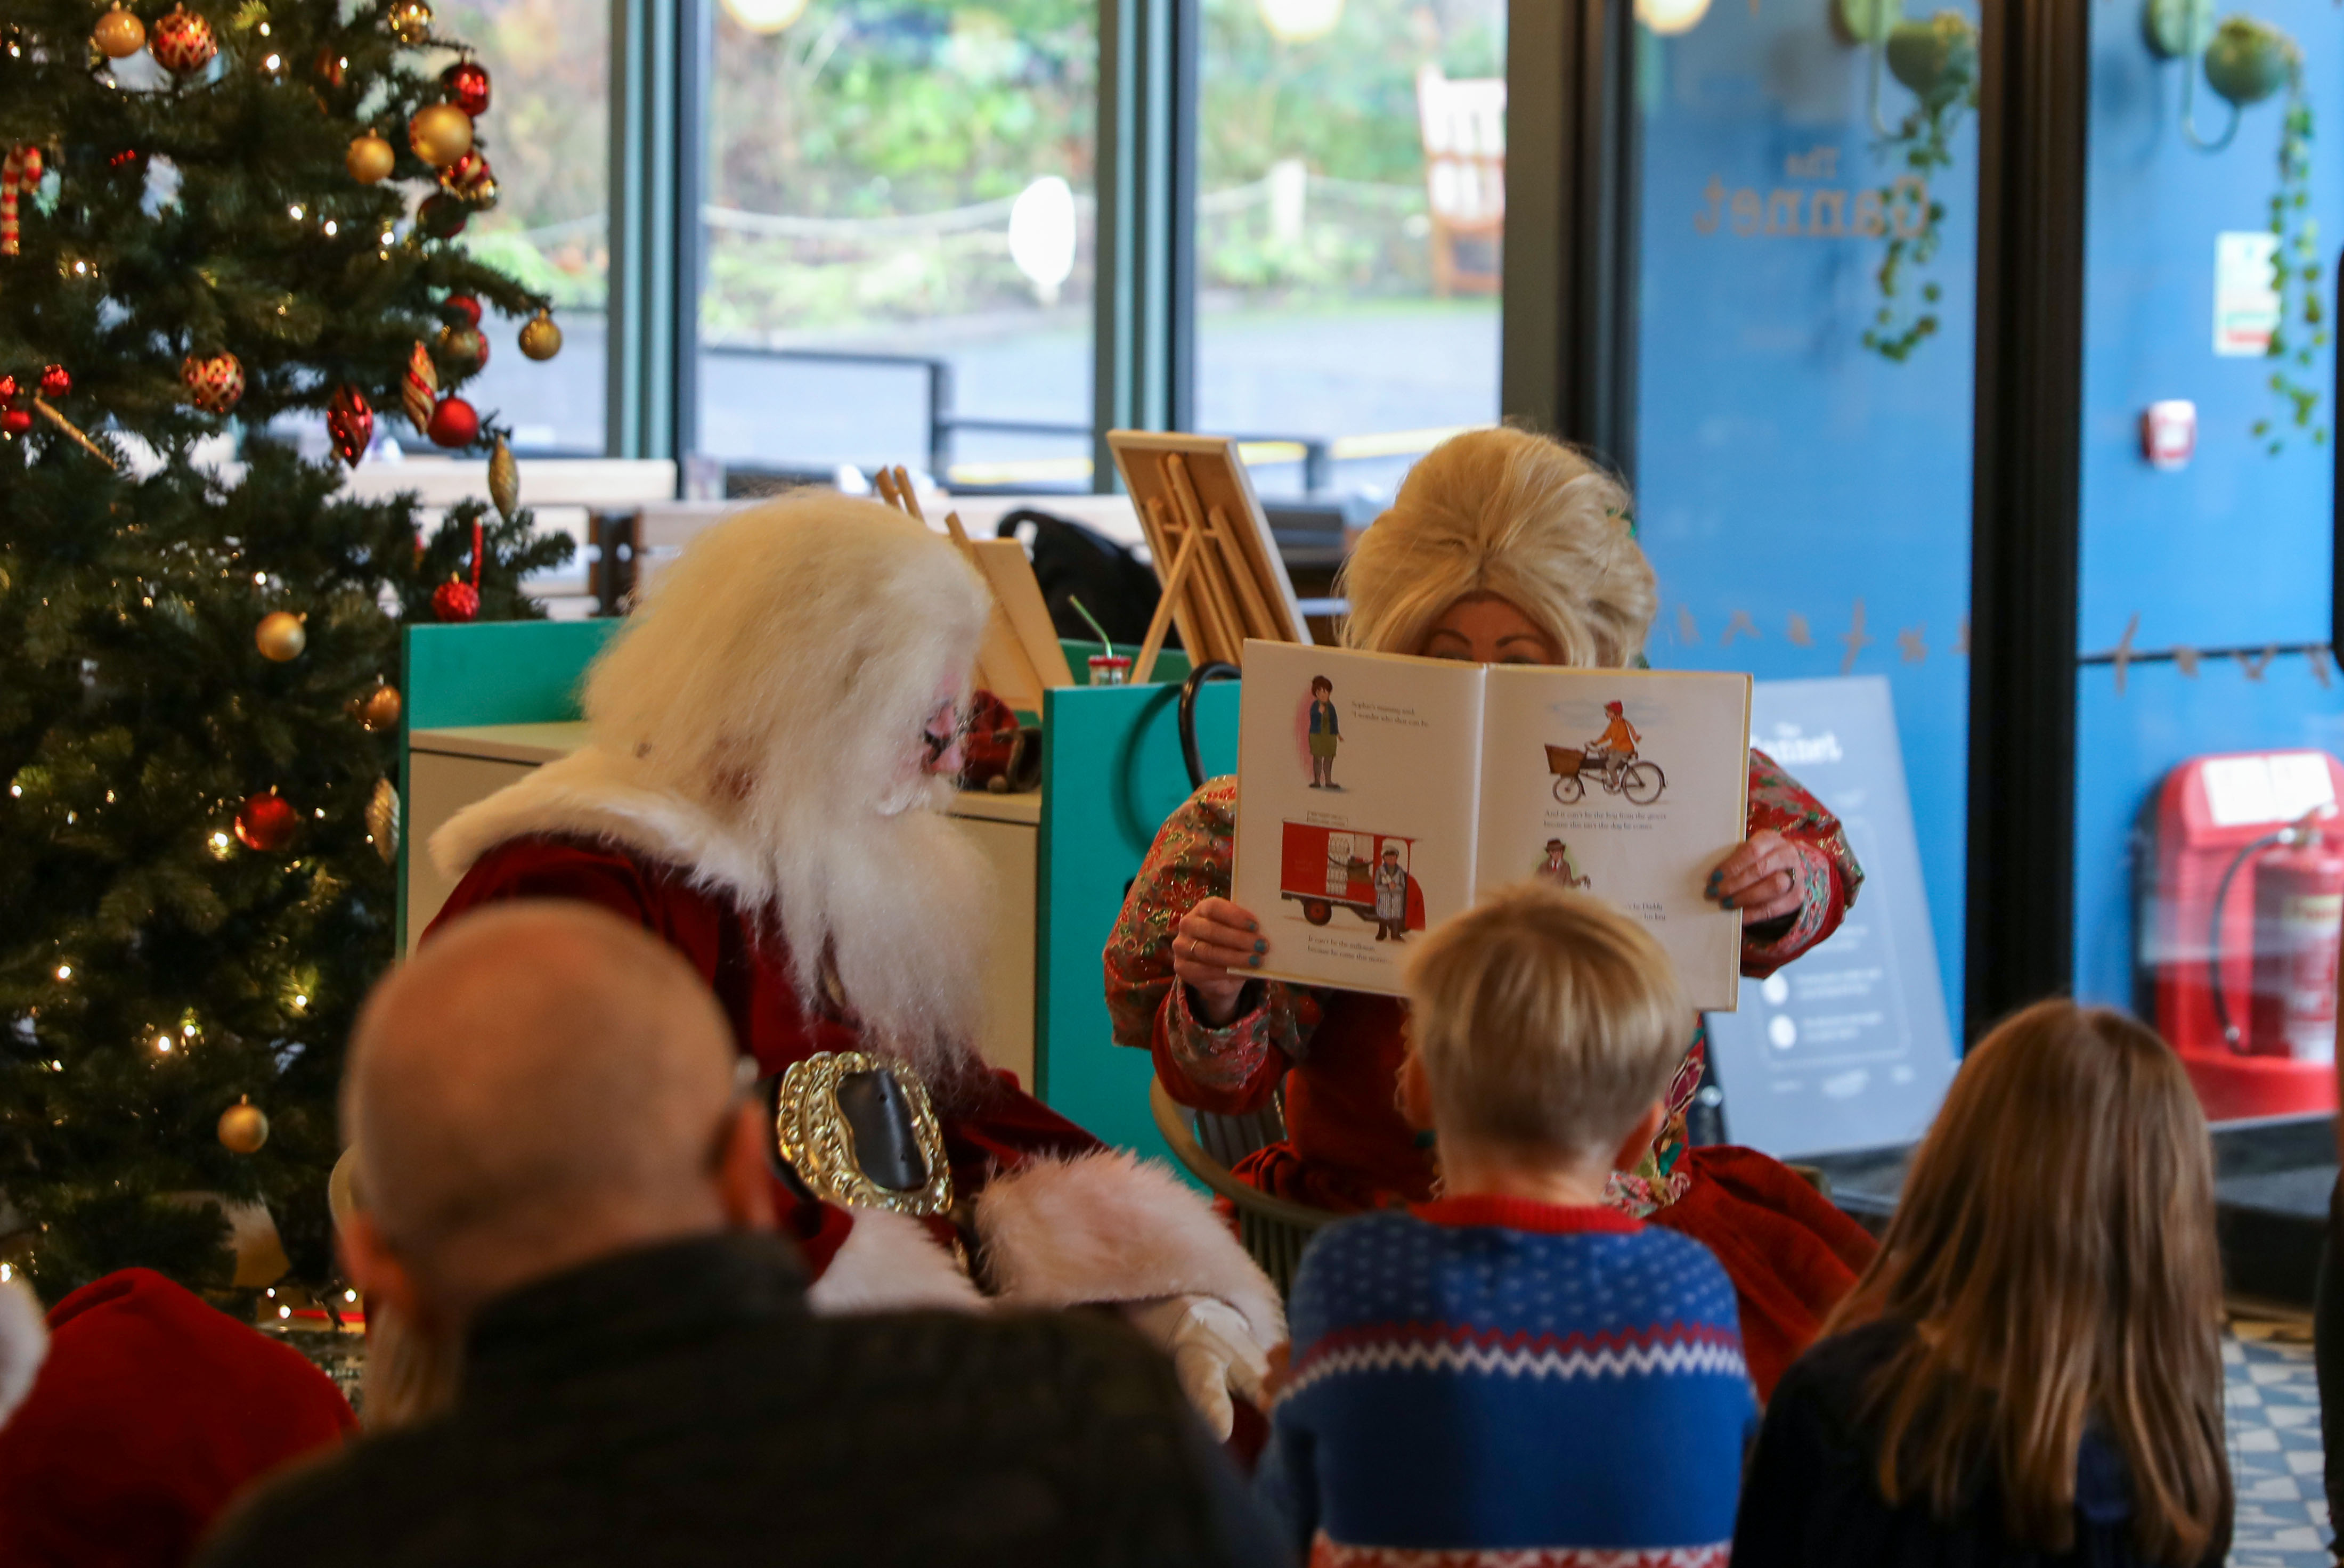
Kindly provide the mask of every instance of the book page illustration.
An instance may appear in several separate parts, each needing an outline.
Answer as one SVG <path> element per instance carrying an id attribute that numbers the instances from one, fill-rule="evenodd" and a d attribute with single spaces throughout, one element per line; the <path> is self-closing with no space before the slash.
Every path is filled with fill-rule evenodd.
<path id="1" fill-rule="evenodd" d="M 1412 939 L 1470 902 L 1474 859 L 1480 666 L 1256 641 L 1248 645 L 1240 729 L 1240 773 L 1234 900 L 1258 920 L 1269 946 L 1260 973 L 1266 977 L 1397 994 Z"/>
<path id="2" fill-rule="evenodd" d="M 1692 1006 L 1730 1010 L 1737 992 L 1741 919 L 1703 898 L 1707 874 L 1743 837 L 1745 828 L 1749 681 L 1744 676 L 1492 666 L 1485 689 L 1477 885 L 1482 893 L 1535 874 L 1590 892 L 1642 919 L 1670 952 Z"/>

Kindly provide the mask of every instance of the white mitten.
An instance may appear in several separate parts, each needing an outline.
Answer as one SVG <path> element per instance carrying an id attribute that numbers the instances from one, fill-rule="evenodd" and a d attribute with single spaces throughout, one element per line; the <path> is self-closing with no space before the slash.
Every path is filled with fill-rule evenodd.
<path id="1" fill-rule="evenodd" d="M 1218 1438 L 1226 1441 L 1233 1431 L 1234 1412 L 1231 1392 L 1258 1403 L 1268 1368 L 1267 1348 L 1258 1343 L 1243 1316 L 1228 1304 L 1210 1296 L 1179 1295 L 1126 1304 L 1124 1309 L 1131 1323 L 1170 1356 L 1186 1396 Z"/>

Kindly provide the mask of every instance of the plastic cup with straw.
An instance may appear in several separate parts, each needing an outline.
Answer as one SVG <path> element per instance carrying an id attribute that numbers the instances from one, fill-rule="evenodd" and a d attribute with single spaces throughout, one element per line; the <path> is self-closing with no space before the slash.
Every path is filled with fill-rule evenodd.
<path id="1" fill-rule="evenodd" d="M 1088 658 L 1089 684 L 1096 686 L 1121 686 L 1128 684 L 1133 661 L 1129 656 L 1116 653 L 1111 640 L 1100 624 L 1077 598 L 1069 595 L 1068 603 L 1096 635 L 1104 651 Z"/>

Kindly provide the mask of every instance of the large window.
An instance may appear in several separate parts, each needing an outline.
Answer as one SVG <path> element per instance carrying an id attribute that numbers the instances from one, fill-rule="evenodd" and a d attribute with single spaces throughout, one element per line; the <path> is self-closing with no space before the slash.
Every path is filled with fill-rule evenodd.
<path id="1" fill-rule="evenodd" d="M 500 410 L 521 451 L 600 456 L 607 447 L 606 327 L 609 289 L 609 5 L 606 0 L 456 0 L 440 9 L 440 28 L 470 43 L 492 77 L 492 102 L 480 127 L 500 192 L 498 206 L 470 220 L 463 241 L 476 254 L 551 297 L 565 338 L 557 375 L 525 359 L 515 344 L 521 323 L 492 315 L 482 324 L 491 349 L 490 364 L 466 395 L 482 410 Z"/>
<path id="2" fill-rule="evenodd" d="M 2214 1120 L 2329 1115 L 2336 1109 L 2337 821 L 2329 818 L 2319 847 L 2280 841 L 2294 822 L 2344 803 L 2344 699 L 2330 647 L 2336 383 L 2324 306 L 2334 299 L 2334 226 L 2344 218 L 2335 148 L 2309 136 L 2344 113 L 2344 18 L 2331 4 L 2277 0 L 2257 5 L 2239 53 L 2271 65 L 2278 92 L 2240 110 L 2222 100 L 2208 62 L 2154 50 L 2140 27 L 2093 8 L 2086 269 L 2075 844 L 2075 990 L 2085 1000 L 2134 1009 L 2176 1044 Z M 2318 1194 L 2304 1213 L 2324 1214 L 2326 1177 L 2295 1189 Z"/>
<path id="3" fill-rule="evenodd" d="M 900 462 L 935 469 L 955 485 L 1090 487 L 1096 27 L 1092 0 L 725 0 L 716 15 L 710 81 L 698 374 L 699 448 L 730 465 L 818 474 Z"/>
<path id="4" fill-rule="evenodd" d="M 1505 5 L 1498 0 L 1202 0 L 1196 421 L 1204 429 L 1259 438 L 1248 452 L 1265 494 L 1387 495 L 1411 461 L 1452 428 L 1494 422 L 1499 402 L 1499 279 L 1501 262 Z"/>

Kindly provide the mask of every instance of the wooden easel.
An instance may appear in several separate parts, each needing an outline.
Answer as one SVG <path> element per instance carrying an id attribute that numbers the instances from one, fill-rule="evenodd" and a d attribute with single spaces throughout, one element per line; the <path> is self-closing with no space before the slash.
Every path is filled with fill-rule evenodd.
<path id="1" fill-rule="evenodd" d="M 1285 568 L 1232 440 L 1173 433 L 1112 432 L 1108 438 L 1149 544 L 1164 593 L 1130 673 L 1135 685 L 1148 680 L 1170 627 L 1177 625 L 1193 666 L 1215 660 L 1240 666 L 1247 638 L 1308 644 L 1312 640 Z"/>
<path id="2" fill-rule="evenodd" d="M 947 512 L 945 518 L 949 536 L 987 584 L 994 602 L 975 670 L 976 683 L 1019 711 L 1040 713 L 1046 689 L 1074 686 L 1075 680 L 1025 548 L 1015 539 L 971 540 L 956 512 Z M 875 483 L 882 499 L 924 525 L 925 519 L 906 468 L 879 469 Z"/>

